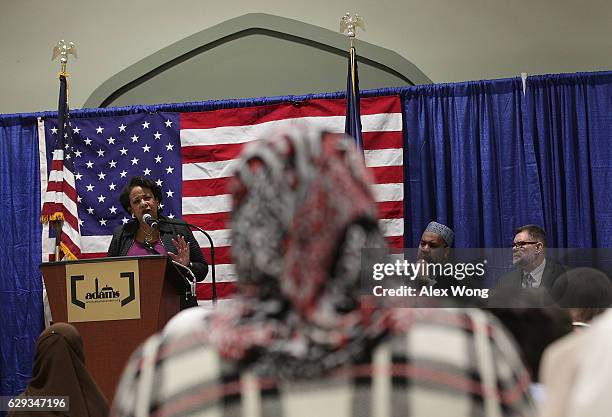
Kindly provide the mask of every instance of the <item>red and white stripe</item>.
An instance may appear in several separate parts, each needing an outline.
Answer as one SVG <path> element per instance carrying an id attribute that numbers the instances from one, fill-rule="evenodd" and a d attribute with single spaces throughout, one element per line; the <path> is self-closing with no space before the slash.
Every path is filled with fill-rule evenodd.
<path id="1" fill-rule="evenodd" d="M 333 100 L 321 99 L 304 101 L 296 104 L 289 103 L 181 114 L 180 127 L 183 166 L 182 205 L 183 219 L 201 227 L 210 233 L 215 244 L 217 294 L 220 299 L 230 296 L 234 290 L 236 275 L 231 259 L 230 229 L 228 224 L 231 200 L 227 190 L 227 185 L 233 173 L 233 164 L 239 155 L 245 143 L 264 136 L 271 131 L 298 120 L 323 127 L 332 132 L 344 132 L 345 118 L 345 100 Z M 375 181 L 373 190 L 378 206 L 382 229 L 390 247 L 403 248 L 404 219 L 403 206 L 403 150 L 402 117 L 400 100 L 397 96 L 361 98 L 361 118 L 366 165 L 371 168 Z M 207 283 L 198 285 L 198 299 L 210 299 L 211 286 L 207 278 Z M 194 235 L 202 247 L 208 248 L 208 240 L 197 230 Z M 203 249 L 206 258 L 210 259 L 210 249 Z"/>
<path id="2" fill-rule="evenodd" d="M 80 258 L 82 249 L 77 207 L 77 195 L 74 174 L 64 164 L 64 149 L 55 149 L 53 153 L 52 165 L 47 184 L 47 188 L 43 198 L 43 204 L 41 212 L 41 217 L 49 219 L 55 216 L 62 216 L 64 220 L 62 226 L 62 231 L 60 239 L 61 243 L 64 244 L 70 253 L 70 257 Z"/>

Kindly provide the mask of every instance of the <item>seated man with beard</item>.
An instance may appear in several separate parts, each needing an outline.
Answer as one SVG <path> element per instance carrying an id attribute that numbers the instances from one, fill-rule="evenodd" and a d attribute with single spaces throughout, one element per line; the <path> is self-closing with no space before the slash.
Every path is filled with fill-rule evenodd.
<path id="1" fill-rule="evenodd" d="M 433 221 L 427 225 L 420 239 L 416 262 L 420 268 L 414 281 L 421 297 L 418 304 L 423 307 L 446 306 L 450 307 L 461 306 L 465 307 L 472 306 L 481 306 L 483 302 L 488 296 L 488 290 L 482 290 L 484 282 L 483 276 L 476 272 L 474 265 L 482 261 L 472 259 L 473 253 L 463 253 L 463 256 L 467 255 L 471 258 L 467 263 L 461 260 L 460 254 L 450 252 L 454 242 L 454 233 L 452 229 L 443 224 Z M 470 268 L 464 268 L 470 264 Z"/>
<path id="2" fill-rule="evenodd" d="M 417 256 L 417 262 L 422 263 L 423 267 L 422 272 L 417 278 L 418 283 L 422 285 L 429 285 L 438 288 L 449 288 L 454 281 L 454 278 L 444 273 L 442 266 L 449 261 L 449 252 L 454 240 L 454 232 L 446 225 L 433 221 L 431 221 L 427 226 L 422 235 L 419 244 Z M 439 268 L 433 268 L 433 264 L 439 264 Z M 426 265 L 430 265 L 429 269 Z"/>
<path id="3" fill-rule="evenodd" d="M 546 258 L 546 233 L 540 226 L 529 224 L 516 229 L 512 247 L 512 262 L 515 267 L 515 269 L 500 277 L 497 284 L 497 288 L 501 289 L 506 288 L 545 288 L 550 291 L 557 278 L 566 271 L 565 267 Z"/>

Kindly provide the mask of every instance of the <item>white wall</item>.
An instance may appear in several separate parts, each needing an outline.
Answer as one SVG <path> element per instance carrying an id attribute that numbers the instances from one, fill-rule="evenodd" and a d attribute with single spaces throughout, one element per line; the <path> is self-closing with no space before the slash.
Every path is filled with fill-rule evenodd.
<path id="1" fill-rule="evenodd" d="M 601 70 L 612 69 L 611 36 L 612 2 L 593 0 L 574 1 L 560 0 L 393 0 L 355 0 L 351 1 L 307 0 L 302 2 L 277 0 L 233 0 L 227 1 L 169 0 L 0 0 L 0 114 L 56 109 L 58 62 L 51 62 L 51 49 L 59 39 L 73 40 L 78 46 L 79 59 L 70 63 L 71 82 L 70 99 L 72 108 L 79 108 L 97 86 L 124 68 L 170 44 L 218 23 L 247 13 L 262 12 L 299 20 L 333 30 L 338 30 L 339 18 L 347 11 L 357 11 L 366 18 L 367 30 L 359 35 L 360 39 L 395 51 L 410 60 L 435 82 L 447 82 L 516 76 L 523 71 L 533 74 Z"/>

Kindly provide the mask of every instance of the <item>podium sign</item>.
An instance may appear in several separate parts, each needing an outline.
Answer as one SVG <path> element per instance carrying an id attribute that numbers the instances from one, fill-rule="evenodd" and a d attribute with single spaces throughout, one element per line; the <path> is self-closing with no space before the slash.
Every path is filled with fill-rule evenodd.
<path id="1" fill-rule="evenodd" d="M 184 292 L 184 282 L 166 256 L 150 255 L 149 256 L 91 259 L 46 263 L 41 266 L 54 322 L 72 322 L 82 336 L 87 368 L 107 398 L 111 403 L 120 376 L 129 357 L 146 338 L 163 328 L 167 321 L 179 311 L 181 297 Z"/>
<path id="2" fill-rule="evenodd" d="M 104 263 L 75 263 L 66 265 L 66 299 L 68 322 L 81 322 L 134 319 L 141 319 L 140 307 L 139 268 L 137 259 Z"/>

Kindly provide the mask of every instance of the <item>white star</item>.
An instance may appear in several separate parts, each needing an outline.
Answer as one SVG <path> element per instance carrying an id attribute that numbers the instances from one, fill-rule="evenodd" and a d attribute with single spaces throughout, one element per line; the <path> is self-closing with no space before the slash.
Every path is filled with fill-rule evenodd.
<path id="1" fill-rule="evenodd" d="M 160 209 L 163 209 L 164 208 L 164 204 L 162 203 L 159 204 Z"/>
<path id="2" fill-rule="evenodd" d="M 122 171 L 120 174 L 121 179 L 122 178 L 125 178 L 127 173 L 126 171 Z"/>
<path id="3" fill-rule="evenodd" d="M 90 207 L 88 207 L 87 210 L 90 215 L 93 215 L 94 213 L 94 209 Z"/>
<path id="4" fill-rule="evenodd" d="M 104 180 L 106 175 L 105 173 L 101 172 L 98 174 L 99 180 Z"/>
<path id="5" fill-rule="evenodd" d="M 68 153 L 65 158 L 67 160 L 71 159 L 71 154 Z"/>
<path id="6" fill-rule="evenodd" d="M 173 173 L 174 168 L 170 166 L 166 169 L 167 174 L 169 174 Z"/>
<path id="7" fill-rule="evenodd" d="M 145 153 L 150 151 L 150 146 L 146 145 L 141 149 L 143 149 L 143 153 L 144 151 Z"/>
<path id="8" fill-rule="evenodd" d="M 52 128 L 51 129 L 52 134 L 57 134 L 58 130 L 55 126 Z"/>
<path id="9" fill-rule="evenodd" d="M 104 203 L 104 202 L 106 198 L 105 196 L 101 195 L 97 198 L 100 203 Z"/>
<path id="10" fill-rule="evenodd" d="M 156 182 L 156 183 L 160 188 L 162 185 L 163 181 L 160 179 L 159 178 Z"/>
<path id="11" fill-rule="evenodd" d="M 171 127 L 173 122 L 168 119 L 166 122 L 164 122 L 167 127 Z"/>
<path id="12" fill-rule="evenodd" d="M 94 165 L 93 162 L 89 161 L 86 164 L 87 168 L 91 169 L 93 166 Z"/>
<path id="13" fill-rule="evenodd" d="M 73 133 L 78 134 L 79 134 L 81 129 L 77 127 L 76 126 L 73 130 Z"/>
<path id="14" fill-rule="evenodd" d="M 105 152 L 104 150 L 100 149 L 97 152 L 99 157 L 103 157 Z"/>
<path id="15" fill-rule="evenodd" d="M 139 136 L 138 136 L 134 134 L 131 138 L 133 143 L 138 142 Z"/>
<path id="16" fill-rule="evenodd" d="M 144 177 L 145 176 L 149 176 L 151 172 L 151 170 L 147 168 L 143 170 Z"/>
<path id="17" fill-rule="evenodd" d="M 173 219 L 175 217 L 174 214 L 172 214 L 172 213 L 168 215 L 168 218 Z"/>
<path id="18" fill-rule="evenodd" d="M 124 148 L 120 149 L 121 156 L 122 155 L 127 155 L 128 150 Z"/>
<path id="19" fill-rule="evenodd" d="M 117 163 L 118 162 L 116 162 L 113 160 L 112 159 L 109 163 L 110 168 L 115 168 Z"/>
<path id="20" fill-rule="evenodd" d="M 162 159 L 163 158 L 159 155 L 158 154 L 155 158 L 155 162 L 157 163 L 161 163 Z"/>
<path id="21" fill-rule="evenodd" d="M 64 133 L 64 138 L 67 138 L 68 136 L 68 134 L 66 133 Z"/>
<path id="22" fill-rule="evenodd" d="M 169 189 L 166 193 L 168 198 L 173 197 L 174 192 L 173 191 Z"/>
<path id="23" fill-rule="evenodd" d="M 82 202 L 82 198 L 79 196 L 77 196 L 77 203 L 78 203 Z"/>
<path id="24" fill-rule="evenodd" d="M 92 184 L 88 184 L 86 187 L 89 192 L 93 191 L 94 187 L 95 188 Z"/>
<path id="25" fill-rule="evenodd" d="M 117 210 L 118 209 L 114 206 L 111 206 L 109 209 L 109 210 L 112 214 L 116 214 Z"/>
<path id="26" fill-rule="evenodd" d="M 99 125 L 97 129 L 96 127 L 96 133 L 101 134 L 103 132 L 104 128 L 100 126 Z"/>
<path id="27" fill-rule="evenodd" d="M 123 122 L 122 125 L 121 125 L 118 127 L 120 132 L 125 132 L 125 130 L 127 126 L 123 125 Z"/>
<path id="28" fill-rule="evenodd" d="M 107 140 L 109 144 L 114 144 L 115 142 L 115 138 L 111 137 L 110 136 Z"/>
<path id="29" fill-rule="evenodd" d="M 173 149 L 173 145 L 170 143 L 169 142 L 166 146 L 166 148 L 168 151 L 172 151 Z"/>
<path id="30" fill-rule="evenodd" d="M 77 172 L 76 176 L 75 174 L 75 179 L 77 180 L 81 180 L 82 176 L 83 175 Z"/>
<path id="31" fill-rule="evenodd" d="M 143 127 L 143 129 L 148 129 L 150 124 L 150 123 L 145 121 L 142 125 Z"/>
<path id="32" fill-rule="evenodd" d="M 76 150 L 74 153 L 76 157 L 81 157 L 82 152 L 80 150 Z"/>
<path id="33" fill-rule="evenodd" d="M 92 140 L 88 138 L 87 137 L 84 141 L 86 145 L 91 146 Z"/>
<path id="34" fill-rule="evenodd" d="M 115 185 L 113 181 L 110 185 L 109 183 L 109 190 L 113 190 L 114 191 L 116 187 L 116 183 Z"/>
<path id="35" fill-rule="evenodd" d="M 83 220 L 80 219 L 78 220 L 79 226 L 83 226 L 83 222 L 84 224 Z"/>
<path id="36" fill-rule="evenodd" d="M 160 139 L 162 134 L 157 131 L 154 135 L 155 139 L 158 140 Z"/>
<path id="37" fill-rule="evenodd" d="M 137 165 L 139 160 L 140 159 L 138 159 L 134 157 L 131 161 L 132 165 Z"/>
<path id="38" fill-rule="evenodd" d="M 103 218 L 102 217 L 99 221 L 100 225 L 102 226 L 106 226 L 106 222 L 108 221 Z"/>
<path id="39" fill-rule="evenodd" d="M 129 221 L 129 219 L 125 217 L 122 218 L 122 223 L 125 224 L 127 224 Z"/>
<path id="40" fill-rule="evenodd" d="M 66 143 L 65 146 L 66 151 L 68 148 L 69 150 L 69 146 L 70 147 L 68 143 Z"/>

